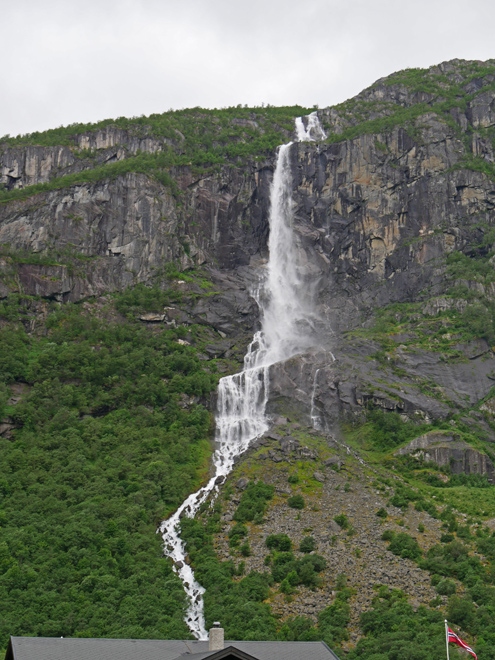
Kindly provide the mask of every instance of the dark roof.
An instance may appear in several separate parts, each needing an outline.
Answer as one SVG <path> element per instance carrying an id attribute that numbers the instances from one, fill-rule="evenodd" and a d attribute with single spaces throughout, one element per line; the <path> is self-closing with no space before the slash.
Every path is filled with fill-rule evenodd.
<path id="1" fill-rule="evenodd" d="M 223 649 L 218 651 L 194 654 L 180 657 L 189 660 L 202 660 L 206 658 L 208 660 L 257 660 L 255 657 L 233 646 L 228 646 Z"/>
<path id="2" fill-rule="evenodd" d="M 136 660 L 140 658 L 144 660 L 175 660 L 182 655 L 193 652 L 188 646 L 191 642 L 175 640 L 144 640 L 76 638 L 18 637 L 11 637 L 5 660 Z"/>
<path id="3" fill-rule="evenodd" d="M 328 660 L 340 660 L 324 642 L 225 641 L 225 648 L 221 651 L 208 651 L 208 641 L 119 639 L 23 637 L 11 637 L 5 660 L 204 660 L 227 660 L 229 656 L 243 660 Z"/>

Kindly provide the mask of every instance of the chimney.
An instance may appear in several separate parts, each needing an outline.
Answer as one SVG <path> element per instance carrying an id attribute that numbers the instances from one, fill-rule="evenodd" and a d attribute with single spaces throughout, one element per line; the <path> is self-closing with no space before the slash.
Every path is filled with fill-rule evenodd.
<path id="1" fill-rule="evenodd" d="M 214 622 L 212 627 L 209 632 L 209 651 L 216 651 L 224 649 L 224 629 L 220 627 L 220 622 Z"/>

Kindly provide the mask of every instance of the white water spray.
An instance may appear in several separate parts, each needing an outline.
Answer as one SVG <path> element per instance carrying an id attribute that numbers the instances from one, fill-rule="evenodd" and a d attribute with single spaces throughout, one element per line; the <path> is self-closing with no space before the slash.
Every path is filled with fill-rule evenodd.
<path id="1" fill-rule="evenodd" d="M 269 366 L 308 350 L 315 342 L 315 317 L 304 279 L 304 269 L 299 260 L 293 229 L 292 181 L 290 163 L 291 143 L 280 146 L 270 196 L 270 215 L 269 258 L 266 275 L 258 301 L 260 306 L 262 330 L 255 334 L 244 359 L 243 372 L 220 379 L 218 387 L 215 446 L 213 458 L 213 475 L 205 486 L 187 498 L 171 518 L 162 522 L 159 529 L 164 542 L 164 553 L 173 559 L 175 569 L 182 581 L 190 602 L 185 621 L 197 639 L 207 639 L 203 607 L 203 588 L 196 581 L 192 570 L 185 560 L 186 556 L 184 545 L 179 535 L 178 524 L 183 515 L 192 518 L 209 495 L 231 471 L 236 457 L 245 452 L 252 440 L 266 432 L 269 427 L 265 412 L 269 383 Z M 310 141 L 324 139 L 325 135 L 315 112 L 306 118 L 306 128 L 302 117 L 296 120 L 297 141 Z"/>
<path id="2" fill-rule="evenodd" d="M 320 122 L 316 111 L 306 117 L 306 127 L 305 127 L 303 118 L 299 117 L 295 120 L 297 139 L 299 141 L 310 141 L 326 139 L 326 135 Z"/>

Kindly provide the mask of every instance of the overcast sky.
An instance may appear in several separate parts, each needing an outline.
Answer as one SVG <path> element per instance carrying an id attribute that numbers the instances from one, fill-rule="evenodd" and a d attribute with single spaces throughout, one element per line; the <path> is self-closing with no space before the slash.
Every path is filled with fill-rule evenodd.
<path id="1" fill-rule="evenodd" d="M 1 67 L 0 135 L 25 133 L 77 122 L 97 121 L 109 117 L 146 115 L 189 106 L 222 107 L 240 104 L 324 106 L 337 104 L 361 91 L 379 78 L 406 67 L 427 67 L 452 58 L 485 60 L 495 58 L 495 2 L 491 0 L 305 0 L 127 0 L 0 0 Z"/>

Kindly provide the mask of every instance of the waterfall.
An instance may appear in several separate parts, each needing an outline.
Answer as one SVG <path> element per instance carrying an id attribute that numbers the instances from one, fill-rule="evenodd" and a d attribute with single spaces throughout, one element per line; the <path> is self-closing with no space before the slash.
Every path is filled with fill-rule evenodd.
<path id="1" fill-rule="evenodd" d="M 299 141 L 307 141 L 322 140 L 327 137 L 321 125 L 316 111 L 306 117 L 306 127 L 305 127 L 303 118 L 299 117 L 295 120 L 297 139 Z"/>
<path id="2" fill-rule="evenodd" d="M 241 372 L 220 379 L 218 387 L 215 444 L 216 448 L 213 457 L 213 475 L 205 486 L 189 496 L 172 516 L 161 524 L 159 529 L 164 543 L 164 553 L 170 557 L 189 597 L 189 606 L 185 621 L 197 639 L 207 639 L 202 598 L 204 590 L 196 581 L 192 570 L 186 562 L 185 548 L 178 531 L 178 523 L 183 516 L 193 517 L 209 495 L 232 469 L 236 457 L 246 451 L 251 441 L 266 432 L 269 427 L 265 412 L 269 385 L 269 366 L 308 350 L 314 343 L 316 319 L 304 279 L 304 265 L 300 261 L 293 230 L 292 181 L 290 163 L 291 142 L 279 148 L 270 196 L 270 214 L 269 259 L 258 299 L 262 329 L 255 334 L 244 359 L 244 367 Z M 297 142 L 325 139 L 325 135 L 315 112 L 306 117 L 306 127 L 302 118 L 296 120 Z"/>

